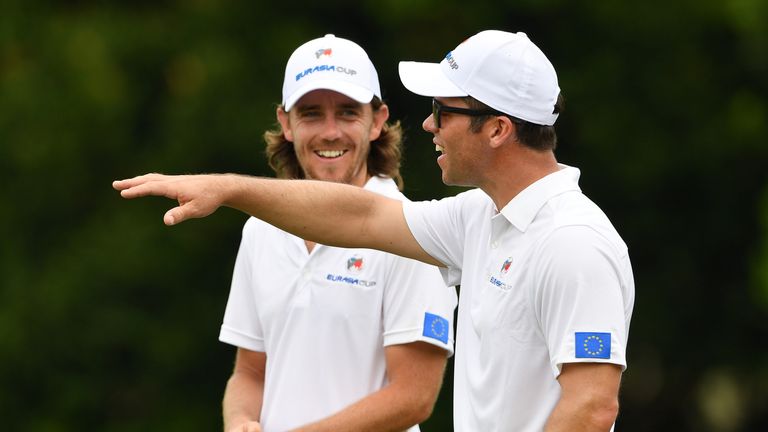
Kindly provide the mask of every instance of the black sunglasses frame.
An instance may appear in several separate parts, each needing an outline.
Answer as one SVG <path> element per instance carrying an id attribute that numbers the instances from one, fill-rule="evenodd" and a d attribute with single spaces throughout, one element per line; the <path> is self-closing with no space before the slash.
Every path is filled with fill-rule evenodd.
<path id="1" fill-rule="evenodd" d="M 437 100 L 433 98 L 432 103 L 432 112 L 436 127 L 441 129 L 441 114 L 445 112 L 477 117 L 476 116 L 492 115 L 507 116 L 507 115 L 496 110 L 490 109 L 483 109 L 481 110 L 464 108 L 447 106 L 441 103 Z"/>

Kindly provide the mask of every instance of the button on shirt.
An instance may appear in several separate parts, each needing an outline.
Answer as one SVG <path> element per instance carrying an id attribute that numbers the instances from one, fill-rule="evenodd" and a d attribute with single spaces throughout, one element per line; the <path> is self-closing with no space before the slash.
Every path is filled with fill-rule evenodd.
<path id="1" fill-rule="evenodd" d="M 543 178 L 526 188 L 498 212 L 489 196 L 477 189 L 438 201 L 405 203 L 404 212 L 411 231 L 424 250 L 447 266 L 441 270 L 447 284 L 461 284 L 459 305 L 454 386 L 454 425 L 456 431 L 541 431 L 560 396 L 560 388 L 556 379 L 564 362 L 608 362 L 626 367 L 625 350 L 634 299 L 634 282 L 626 246 L 603 212 L 581 192 L 578 186 L 579 169 L 561 165 L 560 170 Z"/>
<path id="2" fill-rule="evenodd" d="M 439 346 L 451 355 L 453 344 L 453 313 L 457 302 L 455 288 L 446 287 L 436 267 L 375 250 L 336 248 L 317 244 L 309 254 L 303 240 L 252 217 L 246 222 L 235 266 L 230 294 L 220 333 L 221 341 L 254 351 L 267 352 L 265 387 L 261 421 L 264 432 L 285 431 L 328 416 L 380 389 L 386 384 L 386 365 L 384 351 L 385 346 L 422 341 Z M 391 179 L 374 177 L 365 185 L 366 189 L 397 199 L 405 199 Z"/>

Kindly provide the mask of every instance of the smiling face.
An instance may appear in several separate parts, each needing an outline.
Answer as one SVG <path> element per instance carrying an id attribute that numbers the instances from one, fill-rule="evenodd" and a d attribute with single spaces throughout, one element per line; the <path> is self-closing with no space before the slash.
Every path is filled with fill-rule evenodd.
<path id="1" fill-rule="evenodd" d="M 441 127 L 437 129 L 436 120 L 432 114 L 425 119 L 422 126 L 425 131 L 432 133 L 436 151 L 440 152 L 437 162 L 441 169 L 443 182 L 448 185 L 471 186 L 480 186 L 479 177 L 481 173 L 480 164 L 484 154 L 480 152 L 479 135 L 470 131 L 470 121 L 471 117 L 455 113 L 443 112 L 441 116 Z M 468 108 L 467 103 L 460 98 L 442 98 L 434 98 L 448 107 Z"/>
<path id="2" fill-rule="evenodd" d="M 367 162 L 371 142 L 377 139 L 388 116 L 388 109 L 384 104 L 374 113 L 370 103 L 362 104 L 338 92 L 327 90 L 315 90 L 304 95 L 287 113 L 278 107 L 277 115 L 286 139 L 293 143 L 297 158 L 306 178 L 350 184 L 362 187 L 368 181 Z"/>

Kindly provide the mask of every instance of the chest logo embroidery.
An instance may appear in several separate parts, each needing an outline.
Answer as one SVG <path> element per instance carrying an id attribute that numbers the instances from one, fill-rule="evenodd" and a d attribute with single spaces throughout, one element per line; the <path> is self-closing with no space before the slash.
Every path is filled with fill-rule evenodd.
<path id="1" fill-rule="evenodd" d="M 500 279 L 509 272 L 513 259 L 510 255 L 503 263 L 499 271 L 499 276 L 498 278 L 492 275 L 490 276 L 489 281 L 490 283 L 500 289 L 505 291 L 509 290 L 513 287 Z"/>
<path id="2" fill-rule="evenodd" d="M 364 267 L 364 259 L 359 255 L 354 255 L 347 259 L 346 264 L 347 274 L 342 275 L 329 273 L 326 276 L 326 280 L 339 283 L 368 287 L 376 286 L 376 281 L 359 279 L 351 274 L 356 274 L 361 272 Z"/>
<path id="3" fill-rule="evenodd" d="M 354 255 L 347 260 L 346 266 L 348 271 L 358 273 L 363 269 L 363 258 L 358 255 Z"/>
<path id="4" fill-rule="evenodd" d="M 501 267 L 500 272 L 501 275 L 508 273 L 512 263 L 512 257 L 508 257 L 504 262 Z"/>

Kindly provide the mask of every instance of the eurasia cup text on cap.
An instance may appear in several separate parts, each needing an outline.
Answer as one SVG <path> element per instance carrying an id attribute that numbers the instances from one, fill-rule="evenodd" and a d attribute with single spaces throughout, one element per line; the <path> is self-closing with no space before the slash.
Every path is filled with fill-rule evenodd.
<path id="1" fill-rule="evenodd" d="M 284 110 L 288 112 L 301 97 L 311 91 L 321 89 L 332 90 L 343 94 L 361 103 L 369 103 L 374 96 L 381 98 L 380 87 L 376 70 L 365 51 L 354 42 L 329 34 L 321 38 L 315 39 L 305 43 L 295 50 L 289 59 L 286 66 L 282 92 Z"/>
<path id="2" fill-rule="evenodd" d="M 472 36 L 446 55 L 440 64 L 406 61 L 399 63 L 399 72 L 402 83 L 409 90 L 419 95 L 435 97 L 461 97 L 470 96 L 498 111 L 539 125 L 553 125 L 559 115 L 553 111 L 560 92 L 555 68 L 541 50 L 523 32 L 513 33 L 495 30 L 487 30 Z"/>

